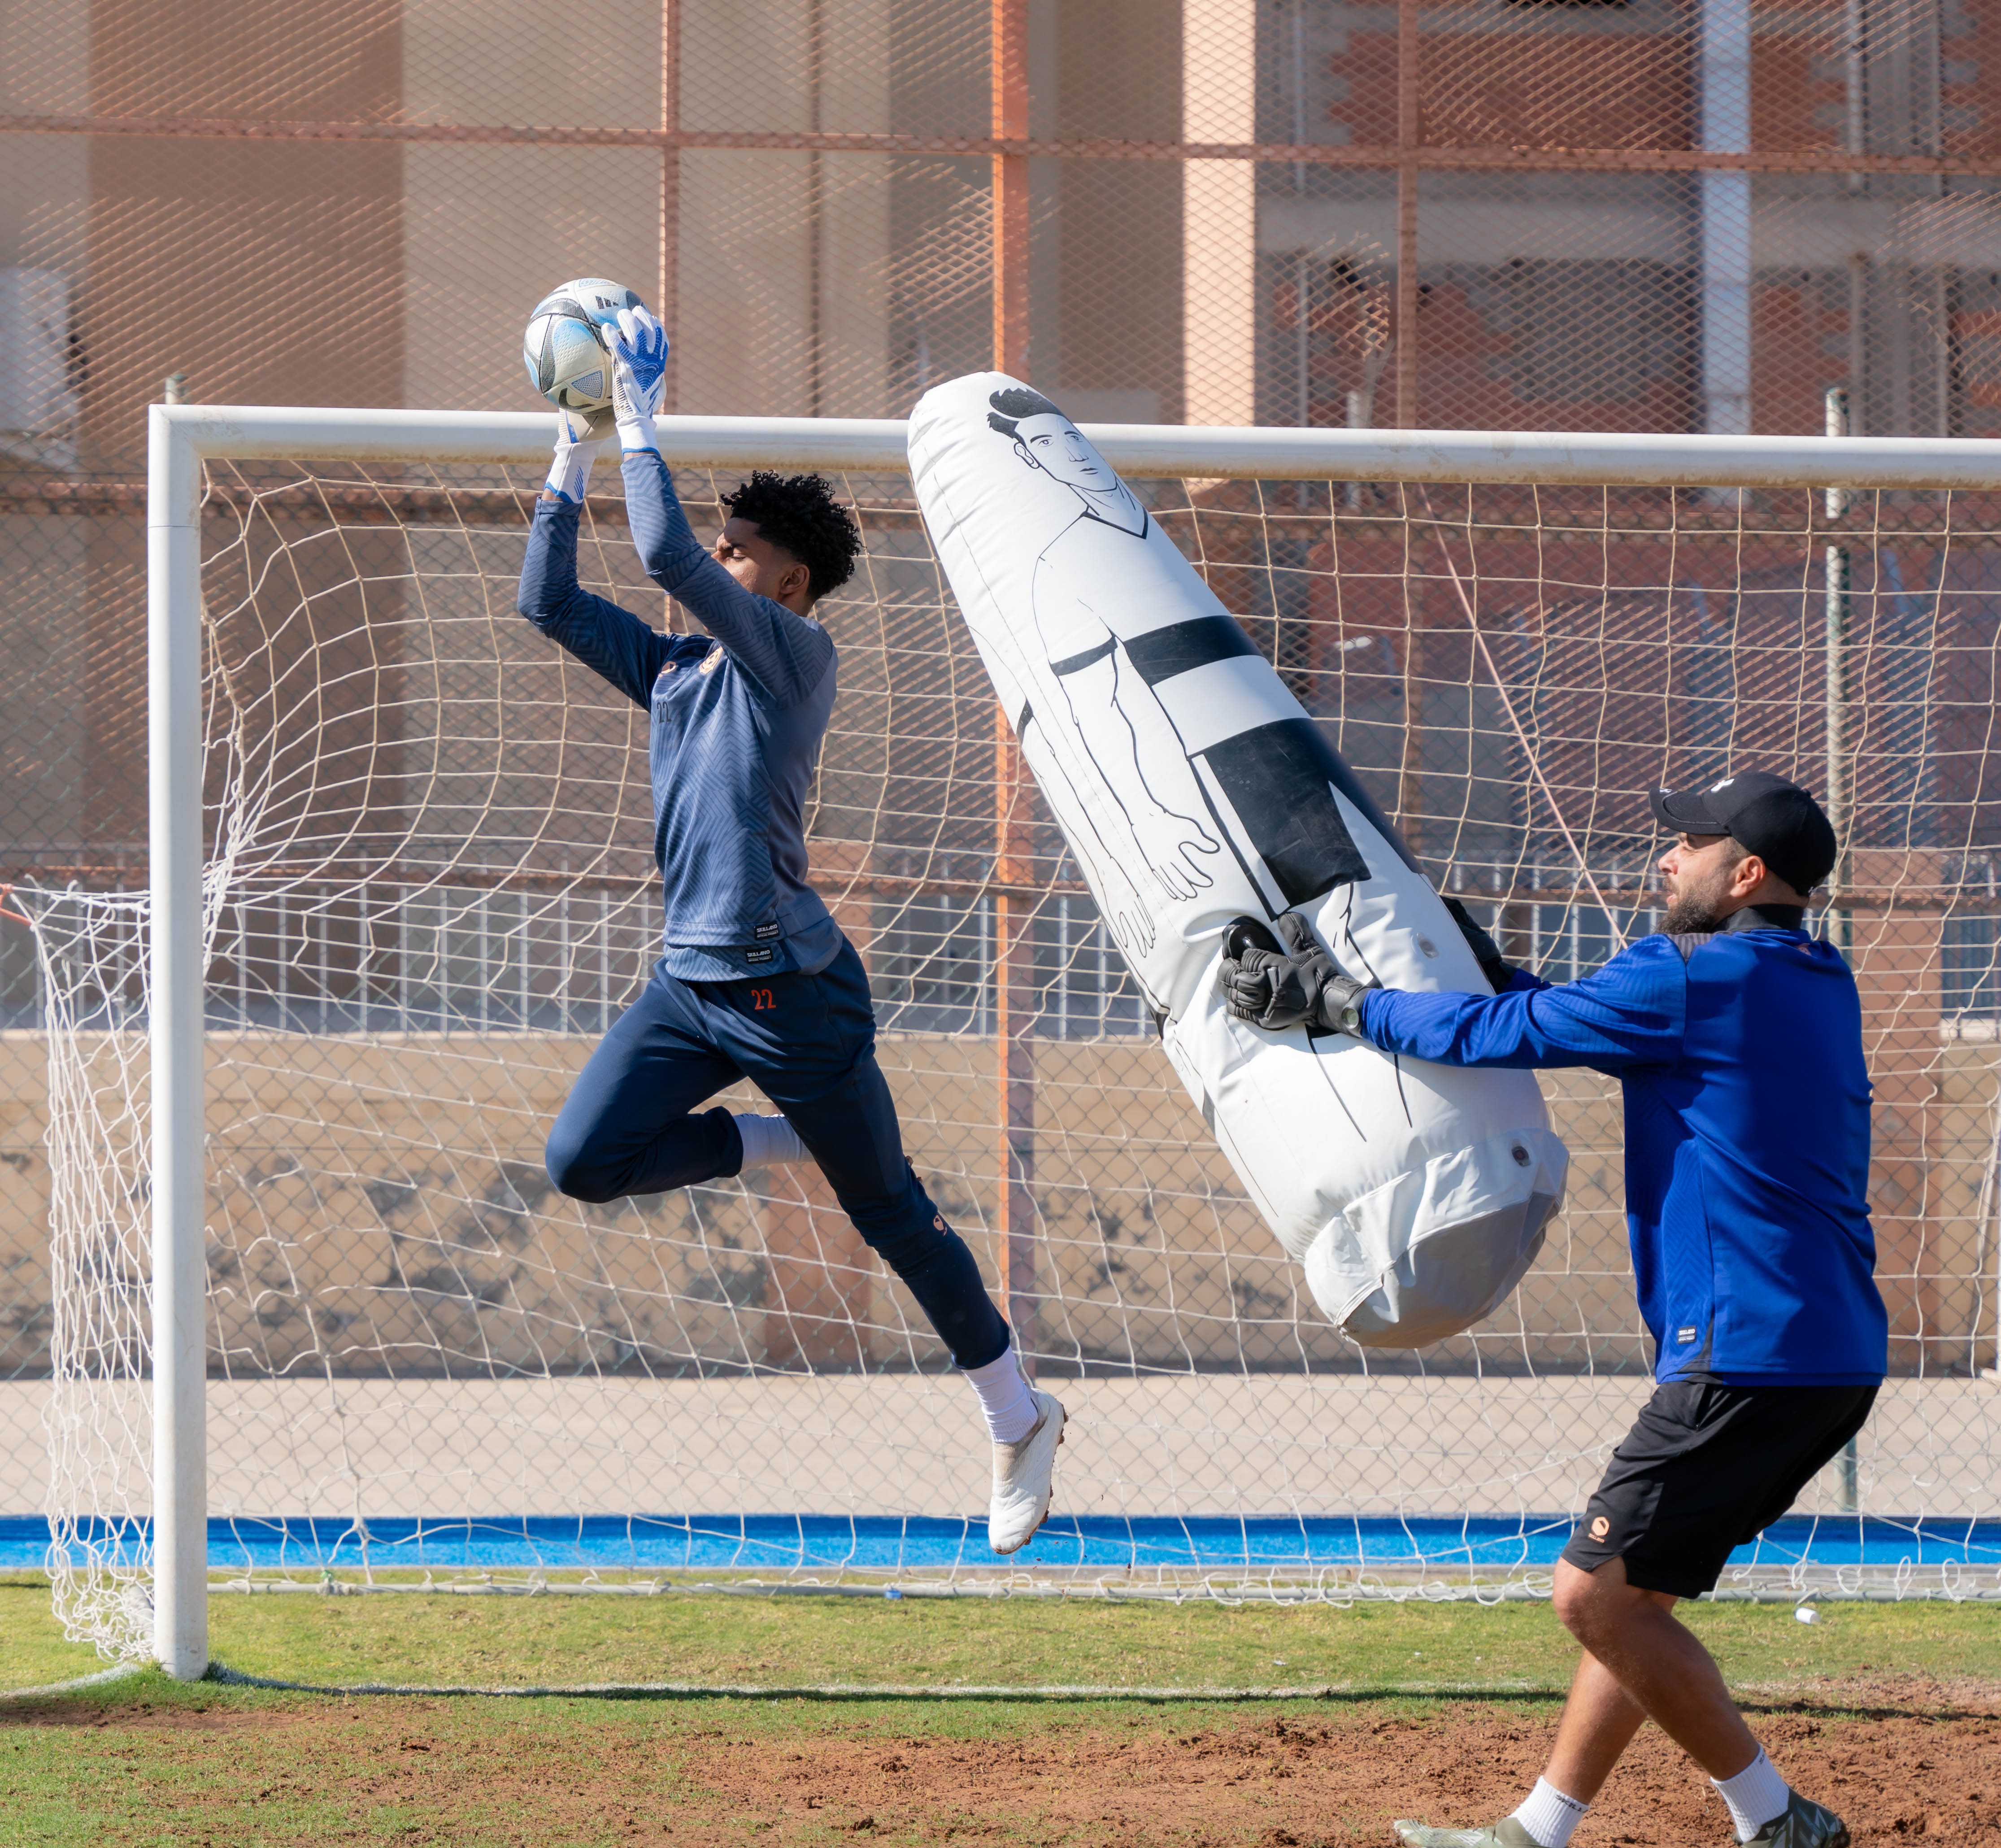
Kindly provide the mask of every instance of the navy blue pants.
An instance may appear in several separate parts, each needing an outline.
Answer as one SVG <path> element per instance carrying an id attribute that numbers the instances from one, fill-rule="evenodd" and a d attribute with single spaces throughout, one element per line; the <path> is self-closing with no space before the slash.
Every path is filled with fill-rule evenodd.
<path id="1" fill-rule="evenodd" d="M 545 1156 L 550 1180 L 563 1195 L 594 1202 L 663 1192 L 740 1173 L 743 1142 L 728 1108 L 694 1108 L 740 1078 L 750 1078 L 782 1112 L 804 1143 L 863 1238 L 906 1283 L 960 1367 L 980 1366 L 1000 1357 L 1009 1345 L 1008 1329 L 985 1289 L 972 1252 L 931 1202 L 903 1153 L 893 1101 L 874 1054 L 875 1020 L 865 971 L 850 945 L 825 969 L 719 982 L 687 982 L 656 968 L 642 994 L 612 1027 L 579 1076 L 554 1126 Z"/>

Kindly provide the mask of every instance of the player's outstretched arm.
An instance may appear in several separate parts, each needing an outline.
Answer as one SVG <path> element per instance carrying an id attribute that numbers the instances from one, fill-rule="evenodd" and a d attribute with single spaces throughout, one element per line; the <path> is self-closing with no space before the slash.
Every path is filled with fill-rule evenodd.
<path id="1" fill-rule="evenodd" d="M 671 642 L 617 605 L 583 590 L 577 579 L 576 552 L 584 490 L 603 435 L 570 412 L 559 412 L 559 438 L 548 483 L 536 503 L 517 597 L 517 607 L 535 627 L 642 706 L 649 705 L 654 679 L 671 650 Z"/>
<path id="2" fill-rule="evenodd" d="M 834 659 L 833 643 L 820 625 L 743 588 L 694 538 L 659 450 L 653 420 L 662 400 L 668 342 L 658 322 L 644 310 L 625 310 L 613 341 L 614 409 L 632 535 L 647 574 L 716 636 L 761 690 L 779 706 L 794 705 L 817 687 Z"/>

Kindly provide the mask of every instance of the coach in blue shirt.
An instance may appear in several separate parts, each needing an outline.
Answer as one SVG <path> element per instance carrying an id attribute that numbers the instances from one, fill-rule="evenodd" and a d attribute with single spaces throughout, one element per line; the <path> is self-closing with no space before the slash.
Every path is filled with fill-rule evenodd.
<path id="1" fill-rule="evenodd" d="M 1836 855 L 1832 829 L 1808 792 L 1773 774 L 1747 771 L 1697 790 L 1656 792 L 1655 816 L 1677 840 L 1660 863 L 1670 902 L 1664 926 L 1582 980 L 1554 987 L 1505 965 L 1491 940 L 1460 915 L 1497 991 L 1492 997 L 1373 990 L 1350 978 L 1290 920 L 1291 956 L 1253 951 L 1223 971 L 1232 1011 L 1270 1027 L 1310 1021 L 1407 1057 L 1464 1067 L 1587 1067 L 1620 1077 L 1624 1091 L 1628 1222 L 1638 1303 L 1656 1348 L 1655 1393 L 1620 1446 L 1556 1569 L 1555 1608 L 1585 1648 L 1547 1773 L 1519 1811 L 1488 1829 L 1457 1831 L 1397 1824 L 1411 1848 L 1566 1848 L 1569 1836 L 1644 1718 L 1653 1718 L 1707 1770 L 1729 1806 L 1738 1839 L 1794 1848 L 1841 1848 L 1849 1837 L 1838 1817 L 1790 1791 L 1735 1711 L 1714 1664 L 1671 1608 L 1714 1585 L 1731 1551 L 1784 1514 L 1811 1477 L 1860 1429 L 1885 1371 L 1888 1333 L 1867 1202 L 1870 1102 L 1857 987 L 1839 952 L 1801 929 L 1807 894 L 1828 875 Z"/>
<path id="2" fill-rule="evenodd" d="M 904 1282 L 979 1395 L 994 1449 L 989 1543 L 1004 1554 L 1019 1549 L 1046 1518 L 1065 1413 L 1054 1396 L 1030 1387 L 970 1251 L 929 1199 L 904 1154 L 894 1106 L 874 1053 L 875 1022 L 862 963 L 808 880 L 803 815 L 837 690 L 837 648 L 811 608 L 851 575 L 860 534 L 820 477 L 757 474 L 724 502 L 731 513 L 712 553 L 694 538 L 657 447 L 654 426 L 668 347 L 664 331 L 645 310 L 625 310 L 612 338 L 614 409 L 590 422 L 566 414 L 548 484 L 534 516 L 517 602 L 523 615 L 649 713 L 654 857 L 662 872 L 665 943 L 647 985 L 592 1055 L 549 1137 L 547 1168 L 559 1192 L 593 1202 L 690 1186 L 770 1161 L 814 1161 L 864 1238 Z M 648 575 L 702 625 L 705 635 L 665 635 L 577 583 L 576 535 L 595 453 L 614 426 L 619 437 L 630 531 Z M 743 1077 L 779 1106 L 778 1116 L 696 1107 Z"/>

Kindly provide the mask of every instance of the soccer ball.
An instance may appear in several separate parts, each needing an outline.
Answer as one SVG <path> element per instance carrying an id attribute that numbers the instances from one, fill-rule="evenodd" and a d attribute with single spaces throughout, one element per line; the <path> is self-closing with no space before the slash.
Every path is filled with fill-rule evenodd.
<path id="1" fill-rule="evenodd" d="M 618 310 L 644 305 L 634 291 L 604 278 L 583 278 L 566 282 L 545 298 L 533 310 L 524 336 L 524 360 L 532 386 L 555 405 L 587 413 L 607 409 L 611 401 L 611 361 L 602 329 L 614 323 Z"/>

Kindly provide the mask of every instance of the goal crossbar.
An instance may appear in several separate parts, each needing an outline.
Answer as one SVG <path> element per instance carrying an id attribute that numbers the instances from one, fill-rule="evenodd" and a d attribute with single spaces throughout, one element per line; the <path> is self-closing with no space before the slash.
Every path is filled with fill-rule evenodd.
<path id="1" fill-rule="evenodd" d="M 1081 423 L 1079 427 L 1116 468 L 1136 476 L 1706 488 L 1814 488 L 1975 490 L 2001 488 L 2001 444 L 1975 439 L 1500 432 Z M 527 465 L 547 458 L 553 426 L 545 413 L 155 405 L 150 424 L 156 510 L 162 447 L 187 451 L 190 459 L 366 461 L 420 458 L 439 464 Z M 734 468 L 788 465 L 899 473 L 907 468 L 905 423 L 896 419 L 667 416 L 656 420 L 662 456 L 673 466 Z"/>
<path id="2" fill-rule="evenodd" d="M 536 465 L 548 453 L 552 420 L 544 414 L 155 405 L 149 421 L 148 575 L 151 1222 L 154 1394 L 154 1638 L 159 1661 L 176 1677 L 198 1678 L 207 1668 L 207 1573 L 200 496 L 206 460 Z M 2001 490 L 2001 445 L 1966 440 L 1171 427 L 1090 424 L 1081 426 L 1115 468 L 1138 477 L 1728 489 Z M 895 420 L 665 417 L 658 423 L 663 455 L 676 466 L 822 468 L 881 474 L 905 468 L 905 425 Z"/>

